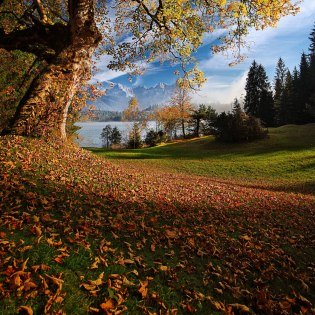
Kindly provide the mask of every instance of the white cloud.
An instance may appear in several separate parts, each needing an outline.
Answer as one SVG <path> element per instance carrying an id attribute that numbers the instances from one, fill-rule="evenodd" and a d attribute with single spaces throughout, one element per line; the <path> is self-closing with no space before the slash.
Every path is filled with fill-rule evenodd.
<path id="1" fill-rule="evenodd" d="M 229 109 L 223 104 L 230 104 L 235 97 L 240 97 L 244 92 L 245 82 L 246 84 L 247 71 L 238 77 L 233 80 L 229 83 L 227 83 L 228 79 L 227 77 L 219 77 L 215 76 L 208 78 L 208 80 L 203 87 L 202 90 L 192 95 L 193 102 L 198 104 L 203 103 L 209 104 L 210 103 L 219 103 L 214 106 L 218 111 Z"/>

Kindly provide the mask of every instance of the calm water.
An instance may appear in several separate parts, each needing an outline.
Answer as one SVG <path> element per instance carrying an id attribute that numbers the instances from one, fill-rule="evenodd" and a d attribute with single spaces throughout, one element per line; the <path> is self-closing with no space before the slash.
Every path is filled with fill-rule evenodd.
<path id="1" fill-rule="evenodd" d="M 75 124 L 82 128 L 77 132 L 79 135 L 79 139 L 77 140 L 78 144 L 82 147 L 102 147 L 102 141 L 100 137 L 103 128 L 107 125 L 111 125 L 111 127 L 117 127 L 122 134 L 123 142 L 127 139 L 128 132 L 132 127 L 132 123 L 128 122 L 79 122 Z M 155 129 L 157 124 L 153 121 L 149 121 L 147 127 L 147 129 L 143 131 L 143 136 L 145 135 L 148 129 Z"/>

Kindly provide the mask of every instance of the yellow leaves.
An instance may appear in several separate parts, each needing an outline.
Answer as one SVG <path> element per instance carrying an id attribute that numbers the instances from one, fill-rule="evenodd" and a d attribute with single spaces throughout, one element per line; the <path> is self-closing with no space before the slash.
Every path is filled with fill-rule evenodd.
<path id="1" fill-rule="evenodd" d="M 102 272 L 96 280 L 88 280 L 88 282 L 86 283 L 82 283 L 80 286 L 84 288 L 85 290 L 89 291 L 92 295 L 96 295 L 99 290 L 100 290 L 99 287 L 104 283 L 103 280 L 104 276 L 104 272 Z"/>
<path id="2" fill-rule="evenodd" d="M 239 18 L 241 16 L 246 16 L 247 14 L 247 8 L 245 4 L 241 2 L 236 1 L 232 2 L 228 5 L 227 9 L 228 13 L 230 10 L 235 18 Z"/>
<path id="3" fill-rule="evenodd" d="M 94 285 L 99 286 L 103 284 L 104 272 L 102 272 L 97 279 L 93 281 L 94 280 L 89 280 L 89 283 Z"/>
<path id="4" fill-rule="evenodd" d="M 169 270 L 169 267 L 167 266 L 161 265 L 160 268 L 160 270 L 165 272 Z"/>
<path id="5" fill-rule="evenodd" d="M 100 262 L 100 258 L 99 257 L 95 257 L 95 259 L 93 263 L 90 268 L 91 269 L 98 269 L 98 265 Z"/>

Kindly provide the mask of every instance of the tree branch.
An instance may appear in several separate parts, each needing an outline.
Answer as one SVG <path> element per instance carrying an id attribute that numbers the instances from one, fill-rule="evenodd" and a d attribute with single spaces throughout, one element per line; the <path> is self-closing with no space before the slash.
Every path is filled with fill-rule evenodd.
<path id="1" fill-rule="evenodd" d="M 34 0 L 34 2 L 33 2 L 35 6 L 40 17 L 40 21 L 44 24 L 47 24 L 48 23 L 48 19 L 46 14 L 45 9 L 42 3 L 41 4 L 41 0 Z"/>
<path id="2" fill-rule="evenodd" d="M 35 54 L 36 56 L 49 62 L 65 47 L 69 44 L 69 32 L 67 27 L 61 24 L 55 24 L 55 25 L 43 27 L 38 25 L 35 25 L 26 29 L 14 31 L 10 33 L 5 33 L 3 29 L 0 29 L 0 47 L 8 51 L 15 50 L 19 50 Z"/>

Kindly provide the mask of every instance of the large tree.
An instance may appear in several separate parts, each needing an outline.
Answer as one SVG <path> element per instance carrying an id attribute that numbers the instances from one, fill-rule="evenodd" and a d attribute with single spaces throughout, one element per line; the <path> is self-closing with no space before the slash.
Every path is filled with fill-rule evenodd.
<path id="1" fill-rule="evenodd" d="M 222 46 L 214 50 L 221 50 L 234 45 L 237 51 L 242 45 L 244 36 L 250 27 L 260 29 L 275 25 L 282 16 L 297 12 L 297 1 L 291 0 L 266 1 L 262 0 L 236 0 L 232 1 L 220 0 L 213 1 L 205 0 L 116 0 L 25 0 L 0 0 L 0 48 L 10 51 L 17 50 L 34 54 L 44 65 L 42 71 L 33 81 L 19 104 L 15 115 L 5 132 L 13 134 L 42 136 L 55 134 L 65 138 L 65 125 L 68 109 L 81 83 L 89 78 L 92 55 L 103 38 L 103 47 L 112 57 L 109 67 L 122 70 L 131 70 L 135 64 L 140 72 L 142 62 L 168 58 L 181 63 L 184 75 L 197 85 L 203 81 L 202 73 L 194 67 L 184 68 L 191 60 L 190 55 L 201 45 L 204 33 L 224 28 L 228 31 L 221 40 Z"/>
<path id="2" fill-rule="evenodd" d="M 186 138 L 186 125 L 191 116 L 191 113 L 193 109 L 191 102 L 191 97 L 189 93 L 190 91 L 188 87 L 178 85 L 176 89 L 175 90 L 170 102 L 171 104 L 172 105 L 178 108 L 178 119 L 179 119 L 182 131 L 183 138 Z"/>

